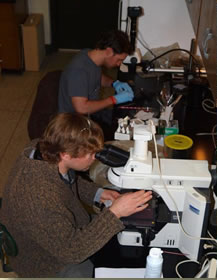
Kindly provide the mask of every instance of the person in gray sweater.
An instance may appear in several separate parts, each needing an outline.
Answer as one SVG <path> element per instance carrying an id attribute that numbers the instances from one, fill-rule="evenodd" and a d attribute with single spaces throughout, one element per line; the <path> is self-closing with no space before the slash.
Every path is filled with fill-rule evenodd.
<path id="1" fill-rule="evenodd" d="M 96 123 L 84 116 L 77 113 L 62 113 L 55 116 L 47 126 L 42 138 L 33 140 L 24 150 L 18 158 L 10 174 L 4 189 L 0 219 L 17 243 L 18 255 L 9 259 L 12 269 L 21 277 L 93 277 L 93 265 L 90 259 L 92 255 L 104 246 L 110 239 L 125 227 L 119 218 L 144 210 L 148 205 L 148 201 L 152 198 L 151 192 L 139 191 L 121 195 L 114 190 L 102 189 L 93 182 L 89 181 L 78 175 L 75 171 L 86 171 L 95 159 L 95 153 L 103 148 L 104 142 L 102 130 Z M 95 202 L 104 203 L 108 200 L 112 202 L 110 206 L 97 211 L 95 215 L 90 215 L 85 205 L 93 206 Z"/>

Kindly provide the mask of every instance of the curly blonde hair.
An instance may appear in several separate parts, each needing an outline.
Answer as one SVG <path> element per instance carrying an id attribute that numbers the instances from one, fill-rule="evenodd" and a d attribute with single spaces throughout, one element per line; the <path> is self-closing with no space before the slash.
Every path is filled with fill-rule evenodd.
<path id="1" fill-rule="evenodd" d="M 60 153 L 66 152 L 72 157 L 76 158 L 81 157 L 89 153 L 95 153 L 99 151 L 103 148 L 104 142 L 104 138 L 102 130 L 97 124 L 88 118 L 83 115 L 76 113 L 59 113 L 51 120 L 38 144 L 40 152 L 41 152 L 43 159 L 51 163 L 58 163 L 60 160 Z"/>

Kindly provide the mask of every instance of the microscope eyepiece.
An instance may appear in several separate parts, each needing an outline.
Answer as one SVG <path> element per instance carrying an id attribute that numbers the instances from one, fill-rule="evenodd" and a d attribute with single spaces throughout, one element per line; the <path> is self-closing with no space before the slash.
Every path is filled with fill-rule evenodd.
<path id="1" fill-rule="evenodd" d="M 126 163 L 129 157 L 129 152 L 125 151 L 120 148 L 117 147 L 110 144 L 106 144 L 103 149 L 99 152 L 96 153 L 95 158 L 102 162 L 103 163 L 111 167 L 117 167 L 124 166 Z"/>

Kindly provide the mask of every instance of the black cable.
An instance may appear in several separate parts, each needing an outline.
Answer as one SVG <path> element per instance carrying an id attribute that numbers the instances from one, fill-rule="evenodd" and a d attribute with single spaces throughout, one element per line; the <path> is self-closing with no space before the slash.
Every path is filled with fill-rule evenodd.
<path id="1" fill-rule="evenodd" d="M 150 68 L 154 68 L 153 62 L 157 60 L 163 56 L 171 52 L 176 51 L 183 51 L 188 53 L 193 59 L 196 63 L 195 62 L 195 66 L 197 66 L 198 70 L 199 78 L 201 73 L 200 69 L 201 69 L 199 62 L 191 52 L 185 49 L 178 48 L 176 49 L 172 49 L 167 51 L 151 60 L 152 61 L 143 61 L 139 64 L 142 66 L 142 70 L 144 73 L 149 72 Z"/>
<path id="2" fill-rule="evenodd" d="M 198 61 L 193 54 L 189 51 L 185 49 L 178 48 L 176 49 L 172 49 L 167 51 L 151 60 L 150 62 L 149 60 L 149 65 L 151 65 L 154 61 L 159 59 L 161 57 L 171 52 L 176 51 L 182 51 L 186 52 L 193 58 L 196 63 L 198 63 Z"/>

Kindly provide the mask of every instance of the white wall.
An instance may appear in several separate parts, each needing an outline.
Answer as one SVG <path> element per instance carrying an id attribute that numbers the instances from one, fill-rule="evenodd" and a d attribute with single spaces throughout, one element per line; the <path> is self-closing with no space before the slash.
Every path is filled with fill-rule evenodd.
<path id="1" fill-rule="evenodd" d="M 190 50 L 191 39 L 195 37 L 185 1 L 186 0 L 123 0 L 123 7 L 122 20 L 126 19 L 127 11 L 126 5 L 133 6 L 139 6 L 143 7 L 144 11 L 144 15 L 138 18 L 138 35 L 140 40 L 144 41 L 146 46 L 150 48 L 153 48 L 170 45 L 178 41 L 180 47 L 185 49 Z M 146 51 L 145 48 L 137 41 L 137 45 L 141 50 L 143 55 Z M 126 24 L 123 20 L 121 30 L 126 30 Z"/>
<path id="2" fill-rule="evenodd" d="M 190 49 L 191 38 L 194 38 L 194 34 L 187 8 L 184 0 L 122 0 L 124 8 L 122 18 L 125 19 L 127 11 L 127 5 L 134 6 L 142 6 L 144 10 L 144 15 L 140 17 L 138 21 L 139 31 L 139 35 L 146 43 L 147 47 L 152 48 L 171 45 L 176 42 L 178 42 L 181 48 Z M 51 44 L 51 30 L 50 21 L 49 0 L 28 0 L 29 8 L 29 13 L 42 13 L 44 16 L 45 40 L 45 44 Z M 146 51 L 145 48 L 138 42 L 137 46 L 141 49 L 143 55 Z M 122 23 L 123 30 L 125 27 L 123 21 Z"/>
<path id="3" fill-rule="evenodd" d="M 43 13 L 44 23 L 45 40 L 45 44 L 51 44 L 51 34 L 50 17 L 50 11 L 49 0 L 28 0 L 28 3 L 29 13 Z"/>

